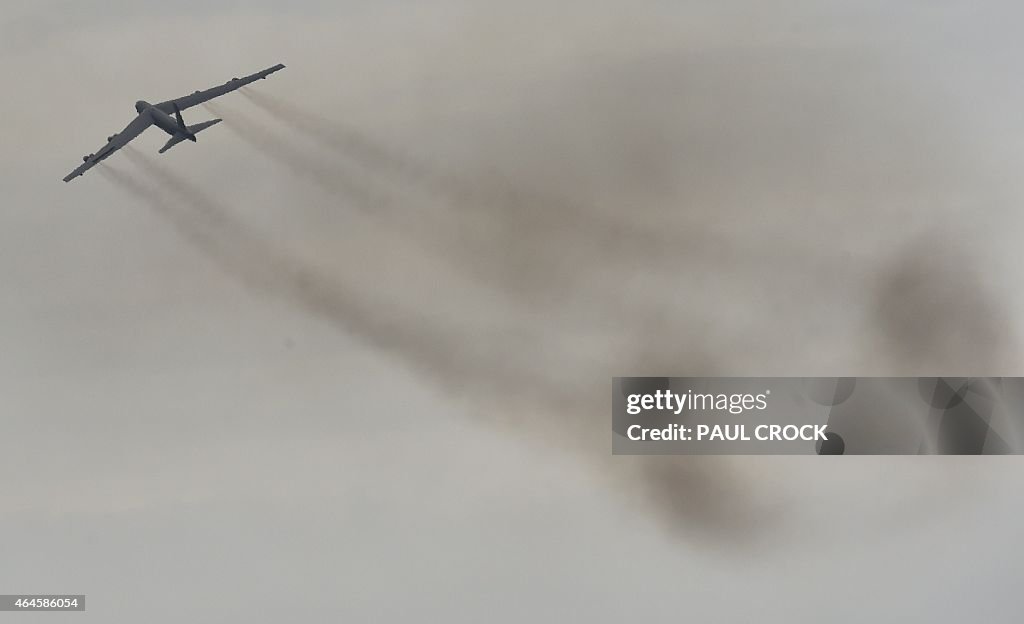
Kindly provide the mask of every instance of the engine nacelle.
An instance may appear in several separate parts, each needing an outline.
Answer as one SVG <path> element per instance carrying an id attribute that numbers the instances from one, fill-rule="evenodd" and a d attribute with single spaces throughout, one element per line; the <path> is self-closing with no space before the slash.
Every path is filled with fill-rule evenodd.
<path id="1" fill-rule="evenodd" d="M 117 135 L 111 135 L 107 137 L 107 141 L 109 142 L 113 140 Z"/>

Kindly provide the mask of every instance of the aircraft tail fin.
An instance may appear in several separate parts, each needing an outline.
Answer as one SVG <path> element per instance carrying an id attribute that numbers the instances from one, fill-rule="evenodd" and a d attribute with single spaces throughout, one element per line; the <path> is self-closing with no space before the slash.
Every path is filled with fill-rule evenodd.
<path id="1" fill-rule="evenodd" d="M 215 119 L 203 122 L 194 125 L 188 129 L 188 134 L 181 133 L 171 137 L 163 147 L 158 152 L 162 154 L 182 141 L 189 139 L 197 134 L 201 131 L 214 125 L 222 121 L 221 119 Z"/>
<path id="2" fill-rule="evenodd" d="M 187 135 L 191 132 L 184 122 L 183 119 L 180 108 L 176 103 L 172 103 L 173 108 L 178 126 L 182 133 Z"/>

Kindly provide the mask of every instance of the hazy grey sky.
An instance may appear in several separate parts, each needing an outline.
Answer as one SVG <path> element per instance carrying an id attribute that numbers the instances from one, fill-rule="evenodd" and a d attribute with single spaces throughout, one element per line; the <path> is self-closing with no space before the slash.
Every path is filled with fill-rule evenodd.
<path id="1" fill-rule="evenodd" d="M 87 593 L 86 622 L 326 619 L 385 621 L 677 621 L 683 616 L 724 622 L 1015 621 L 1020 467 L 1014 458 L 662 459 L 610 458 L 606 397 L 610 376 L 623 374 L 1020 375 L 1019 175 L 1022 159 L 1019 10 L 1013 3 L 921 2 L 415 2 L 8 2 L 0 13 L 2 98 L 0 296 L 0 485 L 0 593 Z M 217 103 L 226 122 L 159 157 L 156 129 L 134 142 L 142 157 L 121 153 L 69 185 L 59 179 L 130 120 L 136 99 L 166 100 L 279 62 L 289 66 L 255 89 L 286 104 L 276 116 L 236 93 Z M 184 115 L 190 123 L 211 115 L 199 107 Z"/>

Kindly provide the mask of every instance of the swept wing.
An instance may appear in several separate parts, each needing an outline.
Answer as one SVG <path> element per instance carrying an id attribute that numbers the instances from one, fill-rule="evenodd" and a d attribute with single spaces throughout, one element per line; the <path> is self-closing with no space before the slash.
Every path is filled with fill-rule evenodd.
<path id="1" fill-rule="evenodd" d="M 202 91 L 197 91 L 189 95 L 156 104 L 155 107 L 168 114 L 174 114 L 175 104 L 180 110 L 184 110 L 236 90 L 257 80 L 265 78 L 269 75 L 284 68 L 282 63 L 269 68 L 242 78 L 235 78 L 221 85 Z"/>
<path id="2" fill-rule="evenodd" d="M 141 112 L 125 129 L 110 138 L 104 146 L 88 157 L 83 164 L 62 179 L 66 182 L 82 174 L 117 150 L 126 145 L 140 134 L 153 123 L 150 115 Z"/>

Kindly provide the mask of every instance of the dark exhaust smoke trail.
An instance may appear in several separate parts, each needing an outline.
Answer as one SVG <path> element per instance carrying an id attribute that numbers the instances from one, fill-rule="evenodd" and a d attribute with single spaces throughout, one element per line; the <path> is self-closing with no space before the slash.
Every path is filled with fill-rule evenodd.
<path id="1" fill-rule="evenodd" d="M 760 270 L 781 264 L 777 275 L 789 275 L 792 262 L 787 253 L 799 253 L 790 246 L 775 246 L 765 255 L 747 242 L 734 240 L 706 229 L 675 228 L 669 241 L 659 235 L 653 243 L 648 230 L 631 230 L 629 219 L 609 221 L 580 218 L 578 209 L 566 212 L 560 203 L 508 202 L 512 190 L 502 199 L 481 195 L 452 212 L 453 195 L 437 204 L 425 196 L 399 197 L 393 193 L 395 185 L 384 182 L 385 193 L 374 190 L 371 176 L 353 173 L 353 164 L 316 155 L 290 138 L 267 129 L 266 125 L 237 111 L 227 111 L 218 106 L 206 106 L 239 137 L 301 178 L 310 180 L 386 226 L 396 234 L 448 264 L 453 271 L 516 299 L 516 307 L 543 311 L 574 306 L 581 308 L 595 326 L 622 326 L 635 322 L 636 317 L 663 314 L 645 298 L 633 298 L 625 309 L 622 297 L 610 285 L 613 273 L 631 273 L 643 265 L 645 273 L 677 280 L 680 271 L 693 271 L 704 265 L 724 269 L 740 264 Z M 822 286 L 835 288 L 852 269 L 850 264 L 842 264 Z M 384 166 L 388 150 L 376 148 L 369 150 L 382 158 L 362 160 Z M 330 128 L 320 127 L 315 137 L 331 136 Z M 470 201 L 470 195 L 462 194 L 457 201 Z M 395 156 L 392 162 L 406 162 Z M 364 140 L 360 145 L 371 148 Z"/>
<path id="2" fill-rule="evenodd" d="M 582 223 L 576 212 L 561 213 L 557 206 L 550 206 L 555 225 L 547 231 L 559 233 L 552 239 L 576 252 L 582 248 L 581 263 L 592 269 L 603 270 L 619 259 L 633 262 L 646 270 L 671 268 L 691 260 L 707 267 L 713 275 L 728 275 L 727 263 L 718 262 L 722 257 L 754 264 L 768 275 L 775 266 L 818 288 L 845 289 L 852 293 L 863 292 L 865 283 L 844 279 L 859 266 L 865 273 L 876 267 L 863 263 L 852 262 L 839 269 L 808 271 L 808 258 L 814 258 L 814 267 L 820 269 L 829 264 L 829 255 L 820 252 L 787 254 L 791 250 L 785 243 L 765 238 L 770 253 L 763 255 L 740 240 L 732 240 L 733 246 L 720 245 L 712 232 L 709 238 L 707 228 L 699 229 L 701 239 L 712 244 L 689 245 L 686 237 L 674 240 L 675 246 L 662 252 L 632 237 L 632 231 L 625 230 L 622 237 L 625 241 L 617 254 L 603 254 L 600 246 L 591 247 L 571 236 L 581 231 L 592 238 L 601 236 L 601 226 L 588 221 Z M 617 459 L 621 464 L 609 467 L 608 473 L 623 477 L 623 488 L 633 492 L 644 490 L 658 500 L 663 517 L 673 518 L 693 513 L 692 505 L 719 510 L 711 515 L 719 521 L 730 520 L 735 523 L 727 528 L 732 534 L 745 534 L 754 527 L 743 525 L 744 519 L 754 523 L 743 497 L 730 492 L 730 475 L 714 472 L 745 464 L 746 459 L 730 460 L 727 465 L 705 458 L 671 458 Z M 714 374 L 713 368 L 695 358 L 689 345 L 680 345 L 677 339 L 658 344 L 657 333 L 648 326 L 639 329 L 632 344 L 637 346 L 637 353 L 620 356 L 621 371 L 639 366 L 655 375 L 660 371 L 678 371 L 682 362 L 699 374 Z M 606 316 L 616 315 L 632 325 L 642 325 L 635 310 L 627 310 L 622 304 L 610 305 L 591 296 L 584 299 L 589 302 L 597 302 L 595 314 Z M 328 120 L 306 117 L 298 110 L 297 118 L 308 124 L 304 133 L 312 137 L 347 136 L 343 129 L 339 135 L 332 135 Z M 527 228 L 513 231 L 523 235 L 515 242 L 523 244 L 523 249 L 532 249 L 528 244 L 544 239 L 544 229 L 531 222 Z M 522 278 L 529 286 L 561 284 L 549 274 L 531 267 Z M 891 358 L 903 339 L 898 333 L 876 351 L 881 359 Z M 584 426 L 593 426 L 594 415 L 607 407 L 595 406 L 578 417 Z M 662 336 L 683 335 L 690 333 L 684 323 L 666 326 Z M 396 171 L 412 171 L 423 180 L 434 181 L 424 168 L 405 167 L 399 163 Z M 364 166 L 385 169 L 388 161 L 381 159 L 375 162 L 363 154 Z M 491 254 L 472 253 L 472 267 L 488 260 Z M 659 300 L 655 302 L 667 314 L 684 314 Z M 593 458 L 602 452 L 595 443 L 588 451 Z M 578 296 L 581 290 L 573 283 L 574 290 L 569 296 Z M 291 126 L 295 121 L 285 116 L 279 118 Z M 290 114 L 290 107 L 277 111 L 284 115 Z M 570 271 L 571 277 L 580 277 L 581 271 Z M 931 343 L 937 337 L 928 335 L 926 342 Z M 514 256 L 510 254 L 500 256 L 505 261 Z M 893 293 L 893 299 L 898 300 L 904 295 Z M 694 323 L 707 323 L 706 319 L 695 319 Z M 735 374 L 736 369 L 722 371 L 726 374 Z M 386 154 L 386 150 L 377 150 L 374 155 Z M 335 147 L 341 153 L 341 141 Z M 667 228 L 672 233 L 679 229 Z M 532 221 L 532 214 L 525 221 Z"/>
<path id="3" fill-rule="evenodd" d="M 601 256 L 603 260 L 632 264 L 641 253 L 655 268 L 672 274 L 680 264 L 699 258 L 705 263 L 712 259 L 720 265 L 737 263 L 762 266 L 766 263 L 790 265 L 810 251 L 791 244 L 783 249 L 748 240 L 741 241 L 703 227 L 698 235 L 687 229 L 649 226 L 629 217 L 621 218 L 606 214 L 583 203 L 563 196 L 538 191 L 505 179 L 475 180 L 453 174 L 422 160 L 400 153 L 341 121 L 327 118 L 270 95 L 243 87 L 242 94 L 259 108 L 292 129 L 377 174 L 388 176 L 390 182 L 413 186 L 446 202 L 462 218 L 479 218 L 482 213 L 499 223 L 499 229 L 525 226 L 534 237 L 551 236 L 543 246 L 564 247 L 567 237 L 583 238 L 582 243 L 590 244 L 592 254 Z M 832 270 L 849 272 L 848 263 L 840 263 Z"/>
<path id="4" fill-rule="evenodd" d="M 213 114 L 224 119 L 224 124 L 240 138 L 272 159 L 282 164 L 299 177 L 310 180 L 328 192 L 342 196 L 363 213 L 386 222 L 389 227 L 416 234 L 421 244 L 431 237 L 448 239 L 440 244 L 442 248 L 449 249 L 451 240 L 460 240 L 465 244 L 477 239 L 485 239 L 480 244 L 481 248 L 491 248 L 495 239 L 504 237 L 493 216 L 486 213 L 486 203 L 475 203 L 473 209 L 454 213 L 430 209 L 436 207 L 424 198 L 399 198 L 390 183 L 382 193 L 380 184 L 366 183 L 371 179 L 364 173 L 356 173 L 350 164 L 319 156 L 296 144 L 294 140 L 267 129 L 265 125 L 237 110 L 229 111 L 218 105 L 207 103 L 205 107 Z"/>
<path id="5" fill-rule="evenodd" d="M 511 239 L 508 231 L 519 231 L 483 209 L 454 214 L 448 211 L 429 209 L 437 206 L 422 198 L 398 198 L 393 192 L 382 193 L 367 185 L 365 174 L 354 174 L 351 165 L 332 159 L 328 162 L 238 111 L 227 111 L 215 105 L 205 105 L 211 113 L 224 119 L 224 124 L 239 137 L 272 159 L 283 164 L 298 177 L 310 180 L 324 190 L 341 198 L 367 216 L 383 222 L 388 228 L 448 263 L 455 270 L 486 283 L 499 283 L 509 290 L 520 292 L 527 290 L 563 295 L 564 281 L 552 281 L 553 268 L 565 263 L 566 252 L 569 247 L 566 243 L 574 229 L 530 222 L 528 230 Z M 583 270 L 592 270 L 588 261 L 573 262 L 572 277 L 577 278 Z M 582 242 L 591 246 L 588 257 L 598 255 L 606 240 Z M 571 247 L 574 254 L 582 248 L 578 242 Z"/>
<path id="6" fill-rule="evenodd" d="M 675 457 L 611 457 L 607 444 L 607 378 L 601 377 L 600 392 L 587 392 L 594 384 L 587 383 L 583 389 L 555 384 L 541 373 L 508 364 L 514 348 L 530 350 L 522 345 L 492 352 L 472 350 L 466 337 L 444 332 L 424 317 L 381 309 L 351 294 L 335 276 L 328 277 L 282 251 L 241 222 L 210 196 L 129 146 L 125 154 L 158 184 L 154 187 L 139 183 L 127 174 L 102 166 L 103 175 L 118 187 L 149 205 L 203 254 L 254 291 L 281 297 L 383 352 L 393 355 L 422 375 L 439 383 L 455 396 L 473 399 L 487 419 L 531 439 L 579 454 L 607 482 L 616 485 L 622 495 L 654 510 L 666 527 L 682 537 L 696 531 L 729 538 L 729 543 L 753 537 L 771 520 L 761 515 L 756 528 L 750 521 L 753 516 L 745 493 L 734 480 L 727 463 L 709 458 Z M 493 416 L 495 412 L 515 414 L 513 421 Z"/>
<path id="7" fill-rule="evenodd" d="M 439 328 L 413 332 L 409 327 L 424 323 L 411 317 L 399 319 L 360 301 L 334 280 L 320 274 L 301 260 L 286 254 L 239 220 L 212 198 L 184 179 L 175 175 L 135 149 L 129 147 L 124 149 L 128 158 L 159 183 L 162 193 L 133 181 L 127 175 L 107 169 L 108 178 L 155 208 L 160 215 L 171 217 L 173 225 L 207 256 L 244 283 L 263 292 L 282 296 L 311 313 L 362 339 L 372 346 L 388 353 L 401 355 L 405 361 L 441 380 L 451 389 L 472 381 L 538 384 L 538 379 L 516 379 L 513 369 L 496 371 L 494 375 L 475 380 L 465 378 L 473 372 L 461 366 L 459 362 L 474 359 L 467 348 L 468 342 L 457 336 L 438 336 Z M 185 211 L 167 199 L 167 193 L 185 205 Z"/>
<path id="8" fill-rule="evenodd" d="M 968 376 L 999 376 L 1016 369 L 1019 338 L 1011 320 L 1011 315 L 973 259 L 951 237 L 932 231 L 928 236 L 910 243 L 890 260 L 877 277 L 873 294 L 872 325 L 875 340 L 883 344 L 900 373 L 926 376 L 941 372 L 946 375 L 961 374 Z"/>
<path id="9" fill-rule="evenodd" d="M 482 190 L 472 186 L 442 170 L 430 166 L 424 162 L 400 155 L 370 139 L 357 130 L 339 121 L 329 119 L 301 109 L 283 100 L 252 89 L 244 88 L 240 92 L 257 106 L 295 130 L 303 133 L 345 156 L 350 157 L 369 169 L 382 169 L 390 172 L 406 182 L 419 185 L 457 200 L 472 204 L 475 197 Z"/>
<path id="10" fill-rule="evenodd" d="M 358 179 L 347 171 L 329 164 L 297 146 L 286 138 L 271 132 L 261 125 L 235 112 L 229 112 L 214 103 L 206 103 L 202 105 L 213 114 L 222 118 L 224 125 L 232 130 L 236 135 L 274 160 L 284 165 L 297 176 L 310 180 L 322 188 L 333 193 L 343 193 L 350 196 L 354 207 L 363 212 L 379 216 L 393 212 L 395 208 L 389 198 L 367 187 Z"/>
<path id="11" fill-rule="evenodd" d="M 624 233 L 651 243 L 650 231 L 637 227 L 628 220 L 610 219 L 582 204 L 535 192 L 506 182 L 501 189 L 494 188 L 495 181 L 485 183 L 460 177 L 384 146 L 343 122 L 323 117 L 295 106 L 285 101 L 251 89 L 242 89 L 243 95 L 268 114 L 342 156 L 351 159 L 371 171 L 388 175 L 392 181 L 412 185 L 441 197 L 462 214 L 476 215 L 485 209 L 499 214 L 511 212 L 527 214 L 534 220 L 545 221 L 545 215 L 566 215 L 576 221 L 589 222 L 590 233 L 612 239 Z"/>
<path id="12" fill-rule="evenodd" d="M 444 227 L 449 234 L 454 225 L 466 236 L 473 236 L 469 230 L 473 224 L 466 221 L 455 224 L 438 222 L 436 216 L 421 210 L 411 210 L 397 204 L 393 195 L 381 192 L 365 183 L 364 176 L 356 175 L 347 168 L 311 153 L 286 137 L 270 131 L 263 125 L 235 111 L 229 111 L 208 102 L 204 106 L 213 114 L 223 119 L 223 124 L 238 137 L 271 159 L 283 165 L 300 179 L 309 180 L 328 193 L 344 200 L 344 206 L 353 208 L 365 217 L 380 222 L 404 240 L 437 253 L 444 248 L 444 234 L 437 228 Z M 438 253 L 438 257 L 448 259 L 445 255 Z"/>
<path id="13" fill-rule="evenodd" d="M 262 289 L 266 286 L 262 276 L 247 269 L 245 264 L 224 245 L 219 243 L 215 235 L 216 228 L 224 228 L 225 224 L 219 213 L 207 211 L 189 216 L 171 201 L 166 194 L 153 187 L 140 182 L 128 174 L 102 162 L 96 171 L 115 186 L 145 203 L 159 216 L 169 223 L 178 233 L 184 239 L 201 251 L 219 267 L 232 277 L 239 278 L 245 285 Z M 122 149 L 130 159 L 136 153 L 134 148 L 128 147 Z"/>
<path id="14" fill-rule="evenodd" d="M 371 171 L 389 176 L 392 182 L 414 185 L 443 199 L 463 217 L 475 218 L 482 212 L 491 212 L 492 216 L 517 215 L 517 219 L 525 217 L 536 223 L 538 230 L 559 225 L 553 222 L 567 217 L 584 228 L 588 236 L 609 244 L 606 251 L 615 249 L 611 244 L 625 234 L 649 246 L 662 240 L 649 230 L 639 227 L 631 221 L 606 217 L 582 204 L 531 191 L 518 185 L 504 183 L 501 189 L 493 189 L 493 183 L 485 184 L 456 176 L 422 161 L 397 153 L 342 122 L 326 118 L 301 109 L 283 100 L 249 89 L 242 89 L 243 95 L 268 114 L 342 156 L 351 159 Z M 564 242 L 565 229 L 559 228 L 560 241 Z M 677 237 L 673 242 L 675 248 L 679 242 Z"/>
<path id="15" fill-rule="evenodd" d="M 495 250 L 495 241 L 508 241 L 508 236 L 481 212 L 464 215 L 453 215 L 443 211 L 429 210 L 431 202 L 409 198 L 399 198 L 392 193 L 383 192 L 365 183 L 367 176 L 353 171 L 351 167 L 332 158 L 316 155 L 289 138 L 267 129 L 265 125 L 237 111 L 229 111 L 219 106 L 206 104 L 206 108 L 213 114 L 224 119 L 223 124 L 238 137 L 274 161 L 282 164 L 299 178 L 311 181 L 320 188 L 358 211 L 360 215 L 380 223 L 403 243 L 414 245 L 447 264 L 450 270 L 466 276 L 491 289 L 498 285 L 509 285 L 509 267 L 521 267 L 522 250 L 506 248 Z M 512 290 L 523 289 L 524 280 L 512 278 Z M 547 282 L 542 282 L 534 286 L 546 287 Z"/>

